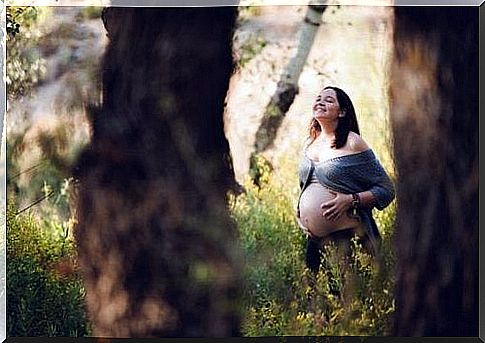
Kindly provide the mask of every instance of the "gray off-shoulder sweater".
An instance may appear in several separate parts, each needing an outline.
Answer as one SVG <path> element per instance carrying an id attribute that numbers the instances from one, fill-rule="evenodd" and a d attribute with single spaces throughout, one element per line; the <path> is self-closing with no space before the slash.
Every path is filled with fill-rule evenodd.
<path id="1" fill-rule="evenodd" d="M 319 182 L 324 186 L 339 193 L 350 194 L 359 192 L 370 191 L 376 199 L 375 207 L 380 210 L 388 206 L 395 197 L 395 193 L 393 184 L 391 180 L 376 157 L 371 149 L 365 151 L 353 154 L 333 158 L 319 162 L 315 162 L 310 159 L 304 154 L 299 170 L 300 193 L 298 201 L 298 214 L 299 212 L 299 202 L 301 195 L 309 184 L 313 170 Z M 358 213 L 365 226 L 371 240 L 376 240 L 379 236 L 378 230 L 372 215 L 372 208 L 359 208 Z"/>

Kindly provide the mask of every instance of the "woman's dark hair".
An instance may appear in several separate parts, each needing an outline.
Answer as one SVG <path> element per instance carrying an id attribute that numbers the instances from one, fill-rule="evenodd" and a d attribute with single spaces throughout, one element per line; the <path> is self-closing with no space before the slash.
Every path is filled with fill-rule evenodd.
<path id="1" fill-rule="evenodd" d="M 335 134 L 335 139 L 332 143 L 331 147 L 337 149 L 343 147 L 347 140 L 348 135 L 350 131 L 360 134 L 358 124 L 354 107 L 350 98 L 342 89 L 332 86 L 328 86 L 322 89 L 331 89 L 335 91 L 340 109 L 345 115 L 339 118 Z M 315 118 L 312 118 L 309 128 L 309 137 L 311 141 L 310 144 L 317 138 L 321 130 L 319 123 Z"/>

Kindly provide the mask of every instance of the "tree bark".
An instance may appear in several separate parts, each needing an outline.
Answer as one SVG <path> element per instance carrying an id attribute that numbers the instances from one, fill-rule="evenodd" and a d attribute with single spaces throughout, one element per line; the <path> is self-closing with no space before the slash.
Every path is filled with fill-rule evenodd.
<path id="1" fill-rule="evenodd" d="M 275 139 L 279 128 L 295 97 L 298 92 L 298 84 L 299 78 L 311 49 L 314 39 L 321 24 L 321 17 L 326 8 L 324 5 L 309 5 L 300 32 L 299 43 L 296 54 L 289 62 L 281 76 L 275 92 L 265 110 L 262 121 L 256 133 L 255 138 L 254 153 L 259 154 L 263 152 L 271 146 Z"/>
<path id="2" fill-rule="evenodd" d="M 478 11 L 473 8 L 441 8 L 397 7 L 395 11 L 395 50 L 391 76 L 391 119 L 394 138 L 394 153 L 398 176 L 397 189 L 398 208 L 395 242 L 397 258 L 396 309 L 394 323 L 394 336 L 478 336 L 478 140 Z"/>
<path id="3" fill-rule="evenodd" d="M 230 336 L 239 334 L 240 255 L 236 241 L 236 231 L 226 209 L 226 191 L 235 184 L 230 162 L 228 144 L 223 131 L 223 110 L 226 93 L 233 66 L 231 44 L 235 15 L 235 7 L 215 8 L 107 8 L 102 15 L 110 40 L 104 59 L 102 107 L 91 110 L 92 140 L 79 159 L 74 172 L 80 182 L 78 193 L 78 224 L 75 232 L 81 269 L 84 277 L 88 309 L 94 328 L 94 336 L 127 337 Z"/>

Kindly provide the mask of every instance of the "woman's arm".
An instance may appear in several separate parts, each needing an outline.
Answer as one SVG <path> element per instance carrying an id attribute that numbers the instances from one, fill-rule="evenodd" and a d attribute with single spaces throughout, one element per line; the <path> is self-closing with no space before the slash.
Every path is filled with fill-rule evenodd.
<path id="1" fill-rule="evenodd" d="M 372 177 L 372 182 L 373 186 L 368 190 L 361 192 L 355 193 L 357 200 L 357 207 L 369 208 L 374 207 L 381 210 L 388 206 L 395 196 L 394 185 L 380 163 L 376 159 L 376 163 Z M 335 194 L 335 198 L 323 204 L 322 203 L 323 216 L 330 220 L 337 220 L 353 206 L 354 199 L 354 195 L 350 194 L 344 194 L 336 192 L 331 192 Z M 348 147 L 353 153 L 367 150 L 369 147 L 363 139 L 357 134 L 350 131 L 348 141 Z"/>
<path id="2" fill-rule="evenodd" d="M 352 194 L 345 194 L 331 191 L 335 196 L 335 198 L 321 205 L 323 210 L 323 215 L 326 219 L 331 220 L 337 220 L 352 207 L 353 207 L 354 197 Z M 385 208 L 392 201 L 394 197 L 394 193 L 389 193 L 384 196 L 387 198 L 379 198 L 384 202 L 378 203 L 378 199 L 371 190 L 367 191 L 355 193 L 354 194 L 359 198 L 357 208 L 368 208 L 375 207 L 381 210 Z"/>
<path id="3" fill-rule="evenodd" d="M 395 191 L 393 183 L 383 168 L 377 160 L 377 165 L 376 169 L 380 172 L 375 176 L 374 185 L 368 190 L 372 194 L 375 199 L 374 205 L 377 209 L 382 210 L 390 204 L 395 197 Z"/>
<path id="4" fill-rule="evenodd" d="M 395 192 L 393 183 L 378 160 L 376 158 L 374 169 L 369 177 L 371 178 L 372 187 L 367 191 L 359 193 L 360 201 L 360 206 L 365 207 L 375 207 L 380 210 L 384 209 L 386 207 L 391 203 L 395 196 Z M 353 132 L 349 132 L 348 141 L 349 148 L 354 152 L 364 151 L 370 148 L 361 136 Z"/>
<path id="5" fill-rule="evenodd" d="M 359 207 L 370 208 L 375 206 L 376 202 L 376 198 L 372 192 L 370 191 L 366 191 L 362 192 L 355 193 L 359 198 Z"/>

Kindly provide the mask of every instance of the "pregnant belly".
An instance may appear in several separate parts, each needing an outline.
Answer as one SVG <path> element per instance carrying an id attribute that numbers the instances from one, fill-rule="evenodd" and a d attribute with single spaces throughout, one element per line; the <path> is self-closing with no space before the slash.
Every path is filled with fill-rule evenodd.
<path id="1" fill-rule="evenodd" d="M 304 191 L 301 196 L 299 205 L 300 211 L 300 219 L 303 225 L 314 235 L 320 237 L 324 237 L 333 232 L 346 229 L 361 229 L 361 223 L 356 219 L 351 217 L 347 213 L 343 215 L 336 221 L 329 221 L 322 215 L 325 210 L 321 208 L 321 204 L 326 202 L 336 197 L 326 188 L 318 183 L 311 183 Z"/>

